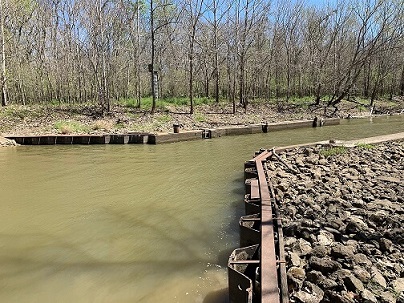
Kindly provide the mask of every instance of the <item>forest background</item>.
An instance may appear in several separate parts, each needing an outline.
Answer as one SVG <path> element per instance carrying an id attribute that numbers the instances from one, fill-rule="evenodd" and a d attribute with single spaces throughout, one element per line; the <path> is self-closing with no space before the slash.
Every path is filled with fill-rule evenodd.
<path id="1" fill-rule="evenodd" d="M 383 98 L 395 102 L 395 96 L 404 96 L 404 0 L 341 0 L 319 3 L 285 0 L 156 0 L 142 1 L 120 0 L 0 0 L 2 106 L 39 104 L 47 106 L 65 104 L 93 104 L 92 109 L 104 114 L 111 111 L 111 106 L 118 103 L 135 108 L 146 108 L 153 113 L 164 101 L 187 106 L 188 112 L 192 114 L 196 103 L 230 103 L 234 114 L 239 106 L 247 110 L 247 105 L 257 102 L 285 104 L 298 100 L 306 100 L 312 105 L 335 108 L 344 100 L 356 101 L 361 98 L 368 100 L 365 106 L 373 107 L 376 99 Z"/>

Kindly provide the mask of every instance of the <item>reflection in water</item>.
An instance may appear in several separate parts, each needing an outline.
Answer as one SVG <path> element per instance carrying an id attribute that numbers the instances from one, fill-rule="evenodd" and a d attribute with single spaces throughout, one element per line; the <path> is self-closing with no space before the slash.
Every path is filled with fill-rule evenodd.
<path id="1" fill-rule="evenodd" d="M 0 192 L 2 212 L 0 212 L 0 302 L 174 302 L 227 303 L 227 259 L 233 249 L 238 246 L 238 218 L 243 213 L 242 194 L 243 162 L 251 157 L 253 152 L 259 148 L 329 139 L 350 139 L 404 130 L 402 118 L 391 117 L 387 119 L 373 119 L 373 123 L 351 120 L 340 126 L 300 130 L 155 146 L 37 146 L 0 149 Z"/>

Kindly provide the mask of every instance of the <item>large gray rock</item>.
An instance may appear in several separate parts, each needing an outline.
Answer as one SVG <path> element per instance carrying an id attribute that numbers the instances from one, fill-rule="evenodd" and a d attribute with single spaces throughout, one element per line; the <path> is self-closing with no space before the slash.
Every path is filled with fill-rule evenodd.
<path id="1" fill-rule="evenodd" d="M 392 293 L 388 292 L 385 292 L 381 293 L 379 297 L 380 303 L 396 303 L 396 299 Z"/>
<path id="2" fill-rule="evenodd" d="M 324 294 L 323 290 L 314 284 L 309 282 L 305 282 L 303 288 L 303 290 L 299 291 L 294 295 L 295 299 L 297 299 L 297 302 L 306 303 L 319 303 L 323 300 Z"/>
<path id="3" fill-rule="evenodd" d="M 312 256 L 309 261 L 309 264 L 312 269 L 317 270 L 323 273 L 324 274 L 328 274 L 342 268 L 341 264 L 336 261 L 332 260 L 328 258 L 317 258 L 319 257 Z"/>
<path id="4" fill-rule="evenodd" d="M 365 254 L 361 253 L 357 254 L 356 253 L 353 257 L 353 262 L 356 264 L 364 266 L 371 266 L 372 264 L 372 263 Z"/>
<path id="5" fill-rule="evenodd" d="M 351 246 L 347 246 L 340 243 L 337 243 L 331 247 L 331 256 L 335 257 L 336 258 L 352 258 L 354 254 L 355 249 Z"/>
<path id="6" fill-rule="evenodd" d="M 322 289 L 327 290 L 334 289 L 338 287 L 338 283 L 331 279 L 325 277 L 321 272 L 313 270 L 308 273 L 306 279 L 311 282 L 321 287 Z"/>
<path id="7" fill-rule="evenodd" d="M 327 246 L 331 245 L 334 241 L 334 235 L 330 232 L 326 232 L 328 231 L 321 230 L 318 236 L 317 235 L 317 240 L 319 244 L 323 246 Z"/>
<path id="8" fill-rule="evenodd" d="M 300 238 L 301 239 L 298 239 L 296 243 L 295 242 L 292 248 L 292 250 L 300 256 L 304 256 L 311 253 L 312 249 L 310 242 Z"/>
<path id="9" fill-rule="evenodd" d="M 369 280 L 370 282 L 371 277 L 370 273 L 364 268 L 359 266 L 354 266 L 353 271 L 353 272 L 357 278 L 358 277 L 362 282 L 367 283 Z"/>
<path id="10" fill-rule="evenodd" d="M 360 293 L 359 292 L 364 290 L 365 288 L 363 284 L 359 279 L 352 275 L 349 275 L 343 279 L 345 285 L 347 289 L 356 293 Z"/>
<path id="11" fill-rule="evenodd" d="M 294 267 L 298 267 L 301 266 L 302 262 L 302 261 L 298 254 L 294 252 L 288 252 L 287 258 L 290 266 Z"/>
<path id="12" fill-rule="evenodd" d="M 382 252 L 391 252 L 393 248 L 393 242 L 390 240 L 385 238 L 381 238 L 379 241 L 380 249 Z"/>
<path id="13" fill-rule="evenodd" d="M 370 271 L 371 275 L 371 281 L 379 285 L 384 288 L 388 287 L 386 281 L 384 277 L 379 271 L 376 267 L 373 266 Z"/>
<path id="14" fill-rule="evenodd" d="M 335 291 L 327 291 L 326 290 L 325 295 L 328 299 L 329 300 L 325 302 L 340 303 L 355 303 L 354 299 L 344 294 L 345 295 L 340 294 Z"/>
<path id="15" fill-rule="evenodd" d="M 304 269 L 302 268 L 296 267 L 292 267 L 288 269 L 287 273 L 288 277 L 289 275 L 295 278 L 303 281 L 305 279 L 306 275 L 306 273 Z"/>
<path id="16" fill-rule="evenodd" d="M 318 271 L 313 270 L 307 273 L 307 280 L 313 283 L 318 285 L 319 284 L 326 278 L 322 273 Z"/>
<path id="17" fill-rule="evenodd" d="M 350 216 L 346 221 L 347 223 L 346 228 L 346 232 L 350 234 L 355 234 L 357 233 L 366 231 L 368 228 L 367 224 L 360 218 L 356 216 Z"/>
<path id="18" fill-rule="evenodd" d="M 404 278 L 399 278 L 394 281 L 393 281 L 392 285 L 395 292 L 398 293 L 404 292 Z"/>
<path id="19" fill-rule="evenodd" d="M 331 253 L 331 248 L 328 246 L 318 245 L 314 247 L 311 252 L 311 255 L 322 258 L 323 257 L 325 257 Z"/>
<path id="20" fill-rule="evenodd" d="M 362 300 L 363 303 L 378 303 L 378 300 L 377 300 L 375 295 L 370 291 L 366 289 L 360 293 Z"/>

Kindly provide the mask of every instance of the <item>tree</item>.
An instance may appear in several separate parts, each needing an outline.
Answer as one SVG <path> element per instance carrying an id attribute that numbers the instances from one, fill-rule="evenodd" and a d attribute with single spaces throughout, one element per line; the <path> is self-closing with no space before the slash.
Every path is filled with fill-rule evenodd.
<path id="1" fill-rule="evenodd" d="M 350 29 L 350 34 L 348 31 L 344 33 L 345 36 L 352 37 L 349 50 L 350 54 L 347 65 L 337 78 L 336 86 L 332 98 L 328 101 L 328 106 L 333 106 L 337 110 L 336 105 L 351 92 L 350 91 L 355 85 L 365 63 L 379 52 L 386 48 L 392 48 L 399 41 L 403 38 L 402 23 L 402 16 L 403 10 L 401 1 L 370 0 L 365 2 L 358 2 L 353 5 L 351 9 L 352 15 L 355 17 L 353 25 Z"/>
<path id="2" fill-rule="evenodd" d="M 6 67 L 6 61 L 5 42 L 5 38 L 4 21 L 6 17 L 6 16 L 3 5 L 3 0 L 0 0 L 0 26 L 1 42 L 2 62 L 2 71 L 1 75 L 2 93 L 2 103 L 1 101 L 2 106 L 7 106 L 8 102 L 7 101 L 7 88 Z"/>
<path id="3" fill-rule="evenodd" d="M 195 45 L 198 43 L 197 38 L 197 32 L 199 24 L 201 18 L 204 13 L 204 0 L 185 0 L 184 5 L 184 11 L 186 14 L 185 22 L 187 30 L 188 46 L 188 61 L 189 83 L 188 81 L 189 89 L 190 114 L 194 114 L 194 71 L 195 49 Z"/>
<path id="4" fill-rule="evenodd" d="M 247 71 L 247 64 L 249 51 L 256 37 L 256 34 L 259 28 L 264 22 L 268 13 L 269 5 L 263 0 L 238 0 L 236 6 L 236 20 L 240 33 L 238 36 L 239 40 L 238 42 L 239 46 L 237 50 L 239 73 L 238 77 L 239 83 L 239 101 L 246 111 L 248 102 L 247 91 L 247 85 L 246 81 L 247 77 L 246 73 Z"/>

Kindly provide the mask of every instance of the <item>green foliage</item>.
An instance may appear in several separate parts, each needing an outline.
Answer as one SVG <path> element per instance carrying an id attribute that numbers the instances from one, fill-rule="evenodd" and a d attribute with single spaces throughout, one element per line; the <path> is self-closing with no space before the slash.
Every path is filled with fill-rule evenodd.
<path id="1" fill-rule="evenodd" d="M 151 110 L 152 106 L 152 97 L 145 97 L 147 98 L 142 98 L 141 102 L 141 106 L 140 108 L 148 111 Z M 165 106 L 165 102 L 161 99 L 157 99 L 156 102 L 156 109 L 161 110 L 166 110 Z"/>
<path id="2" fill-rule="evenodd" d="M 166 98 L 161 98 L 156 100 L 156 108 L 165 111 L 167 108 L 167 106 L 190 106 L 189 98 L 185 97 L 168 97 Z M 118 102 L 120 105 L 131 108 L 137 108 L 137 100 L 133 98 L 125 98 L 127 99 L 121 98 Z M 146 110 L 151 110 L 152 106 L 152 97 L 145 97 L 141 99 L 140 108 Z M 196 106 L 206 104 L 212 104 L 216 101 L 214 99 L 205 97 L 200 98 L 194 98 L 194 105 Z"/>
<path id="3" fill-rule="evenodd" d="M 33 110 L 29 108 L 18 106 L 20 107 L 8 106 L 1 109 L 0 113 L 0 117 L 17 118 L 18 118 L 22 120 L 26 118 L 35 118 L 39 116 L 40 114 L 34 110 Z"/>
<path id="4" fill-rule="evenodd" d="M 137 100 L 133 98 L 123 98 L 119 100 L 118 103 L 119 104 L 123 106 L 131 108 L 135 108 L 137 105 Z"/>
<path id="5" fill-rule="evenodd" d="M 313 96 L 297 97 L 298 96 L 294 97 L 293 96 L 290 100 L 289 98 L 289 103 L 293 104 L 293 105 L 307 109 L 309 106 L 309 105 L 314 103 L 315 97 Z"/>
<path id="6" fill-rule="evenodd" d="M 120 122 L 119 122 L 115 124 L 115 128 L 117 129 L 121 129 L 125 128 L 125 127 L 124 123 Z"/>
<path id="7" fill-rule="evenodd" d="M 49 100 L 49 105 L 52 106 L 57 106 L 62 104 L 63 103 L 59 100 L 54 99 L 50 101 Z"/>
<path id="8" fill-rule="evenodd" d="M 205 122 L 206 120 L 206 116 L 204 114 L 200 113 L 196 113 L 194 116 L 195 121 L 200 122 Z"/>
<path id="9" fill-rule="evenodd" d="M 59 132 L 63 134 L 78 133 L 82 133 L 89 132 L 89 127 L 80 123 L 76 121 L 58 121 L 54 124 L 54 128 L 58 130 Z"/>
<path id="10" fill-rule="evenodd" d="M 157 115 L 156 119 L 158 122 L 165 123 L 170 122 L 172 119 L 169 115 L 165 114 L 162 115 L 158 116 Z"/>
<path id="11" fill-rule="evenodd" d="M 337 146 L 339 147 L 331 147 L 320 150 L 320 155 L 327 157 L 338 155 L 346 153 L 348 149 L 346 147 L 342 146 Z"/>
<path id="12" fill-rule="evenodd" d="M 362 112 L 367 111 L 366 107 L 363 105 L 357 105 L 357 110 L 358 108 L 359 112 Z"/>
<path id="13" fill-rule="evenodd" d="M 172 97 L 168 98 L 165 98 L 161 100 L 162 102 L 170 105 L 185 106 L 189 104 L 189 102 L 186 98 L 180 97 Z"/>
<path id="14" fill-rule="evenodd" d="M 375 148 L 375 146 L 371 144 L 363 143 L 358 143 L 356 146 L 361 149 L 371 150 Z"/>

